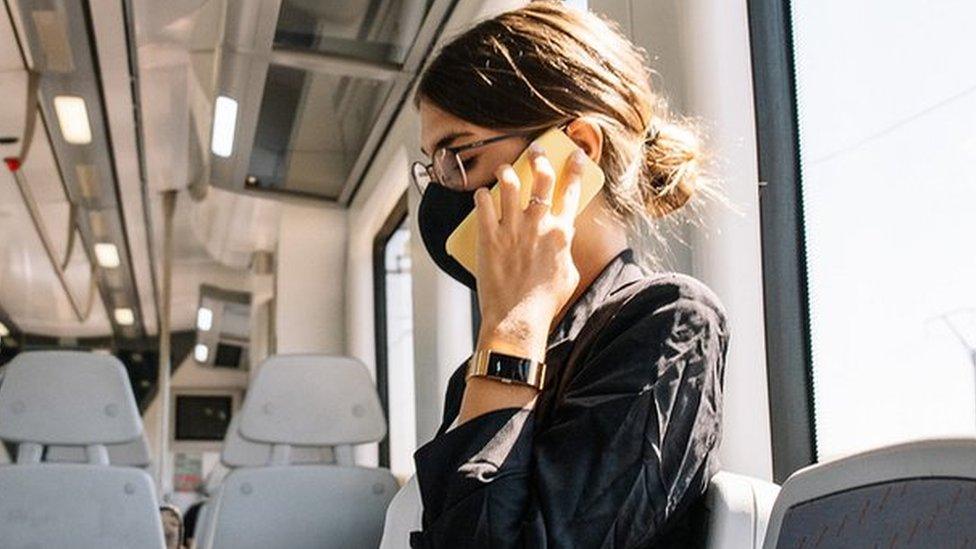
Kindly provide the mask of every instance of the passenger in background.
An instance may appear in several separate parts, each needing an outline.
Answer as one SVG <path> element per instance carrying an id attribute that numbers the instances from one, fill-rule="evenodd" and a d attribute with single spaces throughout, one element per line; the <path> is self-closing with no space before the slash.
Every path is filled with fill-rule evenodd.
<path id="1" fill-rule="evenodd" d="M 182 549 L 183 531 L 182 517 L 178 508 L 172 505 L 165 505 L 160 507 L 160 512 L 164 535 L 166 549 Z"/>
<path id="2" fill-rule="evenodd" d="M 422 76 L 415 99 L 420 114 L 422 147 L 433 163 L 414 165 L 414 180 L 422 194 L 418 217 L 424 244 L 436 263 L 451 276 L 477 290 L 482 321 L 474 358 L 458 368 L 449 381 L 442 425 L 434 439 L 417 450 L 415 458 L 423 509 L 421 530 L 410 533 L 412 547 L 454 548 L 459 547 L 688 547 L 699 545 L 705 529 L 695 511 L 717 466 L 715 454 L 720 438 L 723 374 L 729 338 L 725 309 L 711 290 L 691 276 L 643 268 L 631 246 L 645 250 L 648 236 L 663 239 L 657 222 L 683 212 L 704 196 L 723 196 L 702 173 L 702 155 L 696 130 L 669 114 L 664 102 L 651 88 L 645 54 L 622 36 L 613 23 L 556 2 L 537 1 L 478 24 L 444 46 Z M 577 215 L 583 160 L 570 161 L 559 175 L 541 150 L 529 148 L 534 179 L 520 182 L 510 165 L 535 137 L 554 127 L 561 127 L 587 157 L 598 163 L 607 177 L 602 192 Z M 470 273 L 445 251 L 446 239 L 472 210 L 478 218 L 477 273 Z M 531 198 L 524 208 L 519 202 L 520 185 L 531 185 Z M 498 180 L 501 202 L 494 204 L 487 190 Z"/>

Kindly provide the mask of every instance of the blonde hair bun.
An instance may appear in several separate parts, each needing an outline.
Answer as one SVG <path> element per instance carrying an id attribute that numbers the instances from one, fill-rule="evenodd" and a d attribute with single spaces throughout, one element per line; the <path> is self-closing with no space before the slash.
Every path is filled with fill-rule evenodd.
<path id="1" fill-rule="evenodd" d="M 661 218 L 676 211 L 690 201 L 698 189 L 702 173 L 702 148 L 699 136 L 689 126 L 669 121 L 658 121 L 651 127 L 649 139 L 645 142 L 643 163 L 638 182 L 638 187 L 646 212 L 654 218 Z"/>

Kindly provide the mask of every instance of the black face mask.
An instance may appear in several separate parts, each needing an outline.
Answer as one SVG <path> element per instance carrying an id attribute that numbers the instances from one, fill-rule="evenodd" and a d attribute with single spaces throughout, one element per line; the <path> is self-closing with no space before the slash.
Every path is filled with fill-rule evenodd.
<path id="1" fill-rule="evenodd" d="M 473 274 L 446 252 L 446 242 L 451 234 L 474 209 L 474 191 L 455 191 L 432 182 L 425 190 L 418 209 L 418 224 L 423 242 L 429 254 L 440 269 L 459 282 L 472 289 L 476 290 L 476 280 Z"/>

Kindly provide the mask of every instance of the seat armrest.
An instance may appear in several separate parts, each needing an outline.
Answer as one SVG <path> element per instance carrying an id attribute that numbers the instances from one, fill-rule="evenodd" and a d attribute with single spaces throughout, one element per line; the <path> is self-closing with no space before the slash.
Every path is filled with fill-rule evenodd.
<path id="1" fill-rule="evenodd" d="M 777 485 L 758 479 L 727 472 L 720 472 L 712 478 L 706 497 L 706 504 L 709 511 L 707 545 L 707 549 L 753 549 L 761 546 L 772 508 L 779 490 Z"/>

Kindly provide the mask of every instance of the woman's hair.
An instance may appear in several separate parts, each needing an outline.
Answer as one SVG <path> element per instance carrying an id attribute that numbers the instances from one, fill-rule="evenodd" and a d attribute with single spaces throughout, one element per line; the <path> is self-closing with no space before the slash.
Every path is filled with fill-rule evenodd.
<path id="1" fill-rule="evenodd" d="M 603 150 L 599 163 L 607 177 L 603 194 L 617 216 L 644 235 L 654 222 L 682 208 L 696 194 L 720 195 L 703 171 L 702 139 L 694 125 L 669 113 L 666 102 L 651 89 L 651 73 L 644 50 L 631 43 L 612 22 L 590 12 L 569 7 L 557 1 L 534 1 L 523 7 L 485 20 L 454 38 L 441 49 L 422 75 L 414 100 L 416 105 L 424 98 L 449 113 L 475 125 L 506 130 L 544 128 L 584 115 L 598 125 L 603 132 Z"/>

